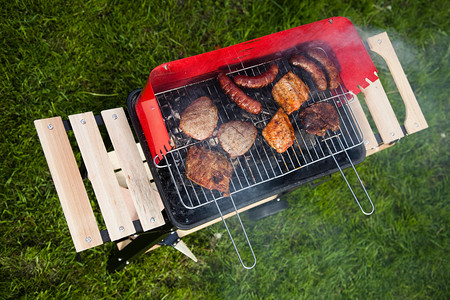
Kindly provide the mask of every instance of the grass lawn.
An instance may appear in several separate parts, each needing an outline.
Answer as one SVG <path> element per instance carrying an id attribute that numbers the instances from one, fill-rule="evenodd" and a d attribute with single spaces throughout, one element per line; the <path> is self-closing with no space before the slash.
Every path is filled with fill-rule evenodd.
<path id="1" fill-rule="evenodd" d="M 69 298 L 96 299 L 109 297 L 164 299 L 314 299 L 346 298 L 373 299 L 449 299 L 450 266 L 449 159 L 449 25 L 448 2 L 443 0 L 433 1 L 166 1 L 16 1 L 3 1 L 0 22 L 0 154 L 3 162 L 0 174 L 1 215 L 0 298 Z M 213 225 L 183 239 L 199 259 L 197 264 L 170 248 L 161 248 L 141 257 L 122 271 L 112 275 L 106 272 L 107 256 L 115 244 L 109 243 L 82 253 L 83 262 L 76 262 L 75 252 L 33 123 L 35 119 L 92 111 L 98 113 L 104 109 L 125 106 L 128 93 L 144 85 L 151 70 L 159 64 L 223 47 L 333 16 L 346 16 L 353 22 L 363 38 L 387 30 L 429 125 L 428 129 L 404 138 L 397 145 L 367 158 L 357 169 L 375 203 L 375 213 L 368 218 L 360 212 L 341 176 L 335 173 L 329 181 L 315 188 L 304 186 L 288 194 L 289 209 L 259 221 L 252 221 L 244 214 L 243 219 L 258 260 L 255 270 L 247 271 L 241 267 L 222 224 Z M 399 94 L 384 62 L 375 54 L 371 54 L 386 90 L 400 119 L 404 121 L 404 109 Z M 230 226 L 237 227 L 238 223 L 233 219 Z"/>

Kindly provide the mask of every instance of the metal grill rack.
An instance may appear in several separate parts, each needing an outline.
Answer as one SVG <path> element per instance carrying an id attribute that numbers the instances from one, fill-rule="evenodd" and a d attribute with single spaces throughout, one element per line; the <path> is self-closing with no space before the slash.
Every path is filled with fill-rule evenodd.
<path id="1" fill-rule="evenodd" d="M 291 66 L 286 59 L 279 59 L 269 62 L 228 74 L 232 76 L 238 74 L 253 76 L 263 73 L 273 63 L 278 64 L 280 71 L 273 83 L 264 88 L 256 90 L 245 90 L 248 94 L 262 103 L 264 109 L 260 115 L 253 115 L 245 112 L 225 96 L 216 79 L 212 79 L 165 92 L 156 95 L 174 149 L 167 153 L 165 159 L 159 164 L 154 164 L 160 169 L 168 169 L 172 182 L 179 197 L 185 208 L 194 209 L 223 198 L 219 192 L 208 190 L 191 182 L 185 175 L 185 160 L 189 147 L 195 144 L 201 144 L 217 151 L 222 151 L 216 136 L 201 142 L 195 140 L 187 136 L 179 130 L 179 121 L 181 113 L 192 101 L 201 96 L 208 95 L 218 107 L 219 125 L 232 120 L 240 120 L 251 121 L 258 130 L 258 136 L 252 148 L 244 155 L 231 160 L 234 170 L 233 176 L 230 182 L 230 191 L 232 195 L 254 186 L 283 176 L 304 167 L 361 145 L 363 139 L 359 125 L 348 103 L 353 95 L 342 86 L 335 90 L 322 92 L 317 91 L 312 81 L 301 70 Z M 290 70 L 300 76 L 310 88 L 310 97 L 303 107 L 319 102 L 325 102 L 332 103 L 338 112 L 340 121 L 340 129 L 335 132 L 328 132 L 324 139 L 306 133 L 298 120 L 298 110 L 289 117 L 296 135 L 296 139 L 293 146 L 284 153 L 280 154 L 268 145 L 260 134 L 278 108 L 271 94 L 272 87 L 282 76 Z"/>

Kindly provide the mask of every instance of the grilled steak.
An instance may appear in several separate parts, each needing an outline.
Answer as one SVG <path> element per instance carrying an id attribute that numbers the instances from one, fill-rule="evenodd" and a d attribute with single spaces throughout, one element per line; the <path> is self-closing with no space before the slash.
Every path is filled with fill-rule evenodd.
<path id="1" fill-rule="evenodd" d="M 211 100 L 208 97 L 204 96 L 199 98 L 194 101 L 185 109 L 181 115 L 180 124 L 180 129 L 187 135 L 195 139 L 200 140 L 204 140 L 208 138 L 212 135 L 217 124 L 218 118 L 217 108 Z"/>
<path id="2" fill-rule="evenodd" d="M 290 71 L 282 77 L 274 86 L 272 90 L 272 95 L 274 99 L 278 104 L 288 115 L 300 108 L 301 105 L 308 99 L 309 95 L 309 89 L 307 85 L 296 75 L 291 71 Z"/>
<path id="3" fill-rule="evenodd" d="M 324 136 L 326 131 L 326 130 L 330 130 L 335 131 L 339 129 L 339 117 L 337 112 L 333 105 L 329 103 L 321 102 L 312 105 L 300 112 L 299 116 L 300 120 L 304 127 L 307 133 L 319 136 Z"/>
<path id="4" fill-rule="evenodd" d="M 235 120 L 223 124 L 219 127 L 218 134 L 218 138 L 221 145 L 224 150 L 232 157 L 240 156 L 244 154 L 250 149 L 253 144 L 255 140 L 257 135 L 257 131 L 255 127 L 251 122 L 247 122 Z"/>
<path id="5" fill-rule="evenodd" d="M 280 108 L 267 125 L 262 132 L 264 138 L 278 153 L 282 153 L 286 151 L 293 144 L 295 139 L 295 135 L 293 127 L 289 120 L 288 116 L 284 113 L 283 109 Z"/>
<path id="6" fill-rule="evenodd" d="M 210 190 L 217 190 L 223 193 L 223 196 L 230 196 L 229 187 L 229 182 L 233 172 L 232 166 L 229 160 L 223 155 L 217 152 L 204 147 L 192 146 L 189 150 L 186 159 L 186 176 L 194 182 Z"/>

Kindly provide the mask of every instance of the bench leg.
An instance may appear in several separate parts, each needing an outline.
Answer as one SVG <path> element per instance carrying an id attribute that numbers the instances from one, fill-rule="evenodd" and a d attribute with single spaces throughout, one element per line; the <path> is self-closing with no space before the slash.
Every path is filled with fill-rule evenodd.
<path id="1" fill-rule="evenodd" d="M 125 247 L 121 250 L 115 250 L 108 260 L 107 268 L 109 272 L 117 271 L 121 269 L 127 265 L 134 259 L 135 259 L 145 252 L 153 246 L 159 243 L 167 237 L 174 229 L 173 225 L 169 224 L 165 224 L 165 225 L 150 231 L 142 233 Z"/>

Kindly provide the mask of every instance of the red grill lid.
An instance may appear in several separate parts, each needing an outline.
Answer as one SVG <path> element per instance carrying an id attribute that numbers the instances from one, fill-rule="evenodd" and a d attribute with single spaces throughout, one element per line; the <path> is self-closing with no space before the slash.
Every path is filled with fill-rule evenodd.
<path id="1" fill-rule="evenodd" d="M 356 94 L 360 92 L 359 86 L 364 88 L 368 85 L 366 78 L 372 82 L 379 78 L 375 75 L 376 69 L 360 37 L 352 23 L 345 17 L 334 17 L 329 19 L 323 20 L 265 36 L 239 44 L 163 64 L 152 70 L 149 79 L 136 105 L 136 111 L 153 157 L 157 155 L 161 158 L 170 148 L 168 141 L 169 137 L 155 98 L 155 94 L 171 89 L 177 88 L 197 81 L 213 78 L 221 71 L 226 72 L 232 71 L 255 64 L 300 52 L 302 47 L 306 45 L 316 45 L 321 47 L 329 54 L 340 70 L 340 75 L 343 83 L 346 88 Z"/>

